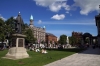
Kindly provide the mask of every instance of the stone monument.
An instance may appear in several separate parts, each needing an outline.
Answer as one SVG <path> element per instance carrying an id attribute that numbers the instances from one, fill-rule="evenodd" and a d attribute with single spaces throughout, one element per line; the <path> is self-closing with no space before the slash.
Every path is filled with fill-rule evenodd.
<path id="1" fill-rule="evenodd" d="M 69 44 L 69 37 L 67 35 L 67 44 Z"/>
<path id="2" fill-rule="evenodd" d="M 12 59 L 16 59 L 14 60 L 19 59 L 28 58 L 29 56 L 27 52 L 26 53 L 25 44 L 25 38 L 26 36 L 22 34 L 22 29 L 23 21 L 21 17 L 20 12 L 19 13 L 16 19 L 15 20 L 15 29 L 16 33 L 14 34 L 12 34 L 12 46 L 9 50 L 5 57 L 4 58 Z"/>
<path id="3" fill-rule="evenodd" d="M 98 41 L 98 45 L 100 46 L 100 11 L 98 16 L 97 14 L 95 17 L 95 18 L 97 29 L 98 33 L 97 37 Z M 99 4 L 99 8 L 100 10 L 100 6 Z"/>

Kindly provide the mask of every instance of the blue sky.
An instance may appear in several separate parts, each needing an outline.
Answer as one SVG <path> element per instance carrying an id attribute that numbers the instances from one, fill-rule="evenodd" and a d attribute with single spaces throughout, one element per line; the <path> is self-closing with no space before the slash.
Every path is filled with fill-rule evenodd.
<path id="1" fill-rule="evenodd" d="M 97 28 L 95 24 L 95 18 L 94 20 L 95 15 L 97 15 L 99 11 L 99 8 L 100 0 L 0 0 L 0 17 L 4 19 L 5 20 L 11 17 L 11 16 L 16 17 L 16 15 L 17 17 L 19 10 L 24 21 L 24 23 L 30 24 L 29 20 L 32 13 L 34 20 L 34 26 L 41 27 L 45 26 L 46 28 L 46 32 L 52 33 L 53 34 L 58 37 L 63 34 L 68 35 L 66 36 L 71 36 L 73 31 L 79 32 L 83 32 L 83 33 L 87 32 L 92 34 L 93 35 L 97 35 Z"/>

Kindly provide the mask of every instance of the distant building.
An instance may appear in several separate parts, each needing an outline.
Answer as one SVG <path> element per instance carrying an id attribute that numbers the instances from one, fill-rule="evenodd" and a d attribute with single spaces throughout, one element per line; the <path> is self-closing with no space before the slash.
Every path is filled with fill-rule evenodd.
<path id="1" fill-rule="evenodd" d="M 37 40 L 36 42 L 38 43 L 45 42 L 45 27 L 41 28 L 42 27 L 35 27 L 33 23 L 34 20 L 32 14 L 30 18 L 30 23 L 29 28 L 32 29 L 34 36 Z"/>
<path id="2" fill-rule="evenodd" d="M 57 43 L 57 37 L 54 35 L 50 33 L 46 33 L 46 43 L 49 44 L 53 44 Z"/>
<path id="3" fill-rule="evenodd" d="M 57 37 L 57 43 L 59 41 L 59 37 Z"/>
<path id="4" fill-rule="evenodd" d="M 81 32 L 74 32 L 73 30 L 72 35 L 73 37 L 78 38 L 82 38 L 83 33 Z"/>

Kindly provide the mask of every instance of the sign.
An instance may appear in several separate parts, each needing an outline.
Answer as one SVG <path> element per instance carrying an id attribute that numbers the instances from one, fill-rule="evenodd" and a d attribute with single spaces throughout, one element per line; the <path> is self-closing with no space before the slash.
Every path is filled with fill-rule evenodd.
<path id="1" fill-rule="evenodd" d="M 23 47 L 23 39 L 18 39 L 18 47 Z"/>

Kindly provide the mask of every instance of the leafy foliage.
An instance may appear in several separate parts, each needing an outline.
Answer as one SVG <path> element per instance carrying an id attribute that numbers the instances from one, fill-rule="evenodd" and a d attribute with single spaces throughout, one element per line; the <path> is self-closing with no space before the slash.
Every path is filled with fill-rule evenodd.
<path id="1" fill-rule="evenodd" d="M 65 35 L 61 35 L 60 38 L 59 43 L 62 44 L 66 44 L 67 36 Z"/>
<path id="2" fill-rule="evenodd" d="M 5 21 L 4 22 L 1 18 L 0 21 L 0 41 L 2 41 L 2 42 L 6 39 L 8 39 L 11 43 L 11 38 L 12 34 L 16 33 L 15 30 L 15 19 L 12 17 L 10 17 L 10 18 Z M 29 29 L 29 27 L 27 23 L 25 23 L 24 25 L 23 23 L 22 30 L 22 34 L 24 34 L 28 37 L 24 38 L 26 39 L 26 42 L 31 43 L 35 43 L 36 39 L 35 39 L 31 29 Z"/>
<path id="3" fill-rule="evenodd" d="M 85 43 L 89 43 L 90 38 L 88 37 L 85 38 Z"/>
<path id="4" fill-rule="evenodd" d="M 26 28 L 25 35 L 28 37 L 25 38 L 27 43 L 35 43 L 36 39 L 35 39 L 31 29 L 29 27 L 27 30 Z"/>
<path id="5" fill-rule="evenodd" d="M 70 37 L 69 38 L 69 43 L 73 45 L 74 45 L 78 42 L 77 41 L 76 37 L 72 36 Z"/>
<path id="6" fill-rule="evenodd" d="M 5 27 L 5 23 L 0 17 L 0 41 L 2 41 L 2 43 L 5 39 L 5 34 L 6 32 Z"/>
<path id="7" fill-rule="evenodd" d="M 69 43 L 72 45 L 76 45 L 81 44 L 82 39 L 81 38 L 77 38 L 73 36 L 69 37 Z"/>
<path id="8" fill-rule="evenodd" d="M 15 21 L 14 23 L 15 19 L 12 18 L 14 17 L 11 17 L 5 21 L 6 27 L 5 25 L 6 31 L 6 40 L 7 38 L 10 42 L 11 40 L 11 36 L 14 32 L 15 34 L 15 29 L 14 31 L 15 27 Z"/>

